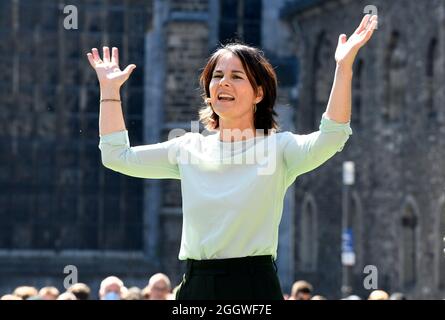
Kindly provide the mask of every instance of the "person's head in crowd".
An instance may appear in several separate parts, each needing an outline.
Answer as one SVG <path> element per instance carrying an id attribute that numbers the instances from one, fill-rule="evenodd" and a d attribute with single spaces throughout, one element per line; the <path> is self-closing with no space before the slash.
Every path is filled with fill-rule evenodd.
<path id="1" fill-rule="evenodd" d="M 130 287 L 122 296 L 122 300 L 142 300 L 142 292 L 140 288 L 136 287 Z"/>
<path id="2" fill-rule="evenodd" d="M 375 290 L 371 292 L 368 298 L 368 300 L 388 300 L 389 298 L 389 297 L 388 293 L 382 290 Z"/>
<path id="3" fill-rule="evenodd" d="M 292 287 L 291 294 L 289 300 L 310 300 L 312 296 L 313 289 L 312 285 L 309 282 L 302 280 L 295 282 Z"/>
<path id="4" fill-rule="evenodd" d="M 0 298 L 0 300 L 24 300 L 20 297 L 12 294 L 6 294 L 4 295 Z"/>
<path id="5" fill-rule="evenodd" d="M 57 299 L 55 300 L 77 300 L 76 296 L 72 293 L 68 291 L 65 292 L 59 295 Z"/>
<path id="6" fill-rule="evenodd" d="M 56 300 L 60 293 L 58 289 L 55 287 L 51 286 L 47 286 L 42 288 L 41 288 L 38 295 L 44 300 Z"/>
<path id="7" fill-rule="evenodd" d="M 408 300 L 406 296 L 402 293 L 400 292 L 396 292 L 392 294 L 391 294 L 389 298 L 389 300 Z"/>
<path id="8" fill-rule="evenodd" d="M 73 293 L 79 301 L 80 300 L 88 300 L 90 297 L 91 290 L 90 290 L 89 286 L 84 283 L 76 283 L 69 287 L 67 291 Z"/>
<path id="9" fill-rule="evenodd" d="M 148 287 L 150 291 L 149 298 L 151 300 L 166 300 L 168 299 L 168 295 L 171 291 L 171 283 L 167 275 L 166 275 L 162 273 L 156 273 L 150 278 L 148 283 Z"/>
<path id="10" fill-rule="evenodd" d="M 106 278 L 101 282 L 99 293 L 99 296 L 101 300 L 120 300 L 125 290 L 124 285 L 122 280 L 115 276 L 110 276 Z"/>
<path id="11" fill-rule="evenodd" d="M 141 293 L 142 295 L 142 299 L 145 300 L 149 300 L 150 298 L 150 289 L 148 285 L 147 286 L 143 288 Z"/>
<path id="12" fill-rule="evenodd" d="M 309 300 L 327 300 L 326 297 L 325 297 L 321 295 L 315 295 Z"/>
<path id="13" fill-rule="evenodd" d="M 13 295 L 17 296 L 25 300 L 30 299 L 28 298 L 32 297 L 38 296 L 38 291 L 35 287 L 29 286 L 19 286 L 14 290 Z"/>

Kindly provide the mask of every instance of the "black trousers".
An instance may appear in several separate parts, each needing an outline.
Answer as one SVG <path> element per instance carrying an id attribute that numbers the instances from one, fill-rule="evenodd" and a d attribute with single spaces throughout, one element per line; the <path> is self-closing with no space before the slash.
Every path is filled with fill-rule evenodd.
<path id="1" fill-rule="evenodd" d="M 187 260 L 187 268 L 182 281 L 176 293 L 176 300 L 279 300 L 283 300 L 283 296 L 277 274 L 277 267 L 271 255 L 265 256 L 255 256 L 239 258 L 208 260 Z"/>

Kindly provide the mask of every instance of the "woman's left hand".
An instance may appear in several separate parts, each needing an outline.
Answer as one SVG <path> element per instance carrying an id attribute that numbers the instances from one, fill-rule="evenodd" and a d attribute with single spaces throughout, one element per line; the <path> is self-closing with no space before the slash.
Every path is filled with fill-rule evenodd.
<path id="1" fill-rule="evenodd" d="M 370 14 L 366 14 L 363 18 L 359 26 L 351 36 L 350 36 L 348 40 L 346 34 L 341 34 L 339 37 L 338 43 L 335 54 L 335 59 L 338 65 L 342 66 L 346 66 L 352 68 L 353 63 L 356 56 L 360 48 L 366 44 L 369 39 L 370 39 L 377 24 L 377 15 L 370 16 Z"/>

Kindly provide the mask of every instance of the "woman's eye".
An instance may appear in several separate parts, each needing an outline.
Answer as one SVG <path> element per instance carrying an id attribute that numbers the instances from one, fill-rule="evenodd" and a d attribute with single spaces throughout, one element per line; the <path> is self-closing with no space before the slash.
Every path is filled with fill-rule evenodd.
<path id="1" fill-rule="evenodd" d="M 241 77 L 234 75 L 233 74 L 232 78 L 237 79 L 243 79 Z M 222 75 L 213 75 L 213 78 L 222 78 Z"/>

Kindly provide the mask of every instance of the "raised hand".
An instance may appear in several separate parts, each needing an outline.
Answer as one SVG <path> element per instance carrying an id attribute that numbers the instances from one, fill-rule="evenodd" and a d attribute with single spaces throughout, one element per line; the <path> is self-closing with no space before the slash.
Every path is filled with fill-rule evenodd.
<path id="1" fill-rule="evenodd" d="M 120 88 L 124 82 L 128 79 L 132 72 L 137 66 L 133 64 L 128 65 L 123 71 L 119 68 L 119 58 L 118 49 L 115 47 L 112 48 L 112 55 L 110 60 L 110 53 L 109 48 L 105 46 L 103 49 L 103 61 L 100 57 L 97 48 L 93 48 L 91 53 L 86 53 L 90 64 L 95 70 L 101 87 L 111 87 Z"/>
<path id="2" fill-rule="evenodd" d="M 350 67 L 352 67 L 355 58 L 360 48 L 365 45 L 372 35 L 376 27 L 377 23 L 377 15 L 366 14 L 363 18 L 359 26 L 351 36 L 350 36 L 348 40 L 346 34 L 341 34 L 339 37 L 338 43 L 335 54 L 335 59 L 338 65 L 344 65 Z"/>

